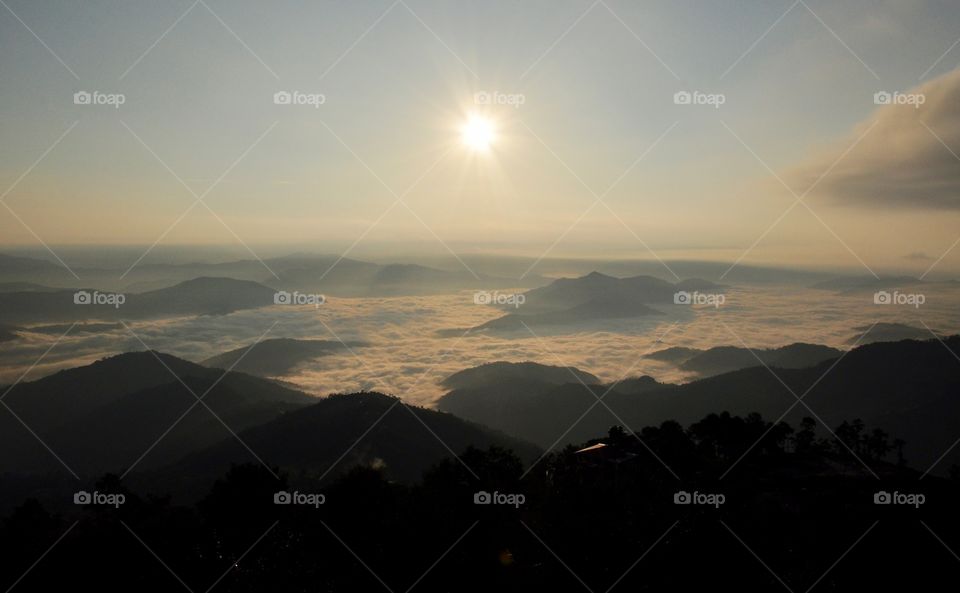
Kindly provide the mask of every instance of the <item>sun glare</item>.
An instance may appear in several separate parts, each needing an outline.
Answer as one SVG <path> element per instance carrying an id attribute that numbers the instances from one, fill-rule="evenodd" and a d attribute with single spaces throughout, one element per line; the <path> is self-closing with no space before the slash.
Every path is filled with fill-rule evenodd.
<path id="1" fill-rule="evenodd" d="M 488 118 L 475 114 L 473 114 L 464 122 L 461 128 L 461 138 L 465 146 L 472 150 L 485 152 L 489 150 L 496 138 L 495 128 L 492 121 Z"/>

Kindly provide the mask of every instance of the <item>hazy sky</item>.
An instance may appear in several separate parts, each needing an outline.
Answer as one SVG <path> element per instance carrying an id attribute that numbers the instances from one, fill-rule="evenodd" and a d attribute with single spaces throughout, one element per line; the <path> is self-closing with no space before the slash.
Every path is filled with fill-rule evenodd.
<path id="1" fill-rule="evenodd" d="M 960 236 L 960 6 L 954 1 L 653 1 L 594 0 L 494 1 L 165 1 L 4 0 L 0 13 L 0 187 L 11 211 L 0 207 L 0 243 L 10 245 L 63 244 L 237 243 L 350 245 L 360 237 L 371 244 L 418 243 L 435 253 L 504 250 L 533 255 L 576 255 L 661 256 L 790 263 L 860 265 L 879 270 L 906 267 L 925 272 Z M 492 120 L 497 135 L 488 153 L 462 144 L 460 127 L 472 111 Z M 923 93 L 925 104 L 877 107 L 877 91 Z M 74 104 L 77 91 L 123 94 L 122 106 Z M 277 91 L 324 95 L 322 106 L 273 104 Z M 722 106 L 674 104 L 677 91 L 723 95 Z M 523 105 L 475 106 L 477 92 L 499 93 Z M 960 271 L 960 246 L 937 263 L 937 272 Z M 69 128 L 69 133 L 31 170 L 32 166 Z M 184 214 L 196 200 L 184 184 L 206 201 Z"/>

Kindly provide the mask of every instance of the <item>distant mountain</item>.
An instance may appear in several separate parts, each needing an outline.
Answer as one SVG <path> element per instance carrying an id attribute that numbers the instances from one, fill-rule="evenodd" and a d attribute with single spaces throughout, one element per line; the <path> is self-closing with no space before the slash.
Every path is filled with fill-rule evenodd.
<path id="1" fill-rule="evenodd" d="M 826 360 L 834 359 L 843 354 L 841 350 L 821 345 L 797 343 L 773 349 L 760 348 L 749 350 L 743 347 L 725 346 L 714 347 L 706 350 L 679 347 L 666 349 L 649 354 L 645 357 L 673 363 L 683 370 L 697 373 L 702 376 L 715 375 L 731 371 L 765 364 L 775 368 L 802 368 L 812 366 Z"/>
<path id="2" fill-rule="evenodd" d="M 59 263 L 44 259 L 0 254 L 0 292 L 57 290 L 53 287 L 72 287 L 78 282 L 77 278 L 65 267 Z"/>
<path id="3" fill-rule="evenodd" d="M 329 295 L 352 297 L 368 297 L 422 295 L 448 293 L 468 289 L 490 289 L 510 287 L 519 284 L 516 279 L 498 277 L 484 274 L 473 275 L 468 269 L 460 268 L 451 271 L 414 264 L 378 264 L 344 258 L 325 256 L 297 255 L 267 260 L 267 264 L 277 273 L 280 279 L 268 278 L 267 284 L 278 289 L 320 292 Z"/>
<path id="4" fill-rule="evenodd" d="M 671 307 L 675 307 L 674 298 L 677 293 L 709 290 L 720 293 L 724 287 L 708 281 L 696 279 L 688 279 L 675 284 L 650 276 L 618 278 L 595 272 L 578 278 L 560 278 L 545 286 L 533 289 L 523 293 L 524 302 L 518 307 L 513 305 L 497 306 L 508 314 L 472 328 L 470 332 L 497 331 L 521 331 L 527 328 L 562 326 L 594 321 L 648 317 L 661 315 Z"/>
<path id="5" fill-rule="evenodd" d="M 873 276 L 845 276 L 824 280 L 813 284 L 812 288 L 842 292 L 894 289 L 900 287 L 921 284 L 924 282 L 918 278 L 907 276 L 894 276 L 877 278 Z"/>
<path id="6" fill-rule="evenodd" d="M 465 269 L 452 272 L 411 264 L 388 264 L 380 268 L 373 277 L 368 289 L 368 294 L 382 296 L 413 294 L 428 294 L 468 289 L 505 287 L 517 284 L 518 280 L 484 275 L 480 275 L 479 279 Z"/>
<path id="7" fill-rule="evenodd" d="M 854 328 L 857 333 L 847 340 L 848 345 L 857 343 L 864 344 L 879 342 L 892 342 L 904 340 L 927 340 L 935 335 L 939 335 L 939 331 L 933 334 L 926 327 L 917 327 L 899 323 L 878 323 L 872 326 L 868 325 Z"/>
<path id="8" fill-rule="evenodd" d="M 615 301 L 665 305 L 673 303 L 674 294 L 680 291 L 705 290 L 718 290 L 723 287 L 711 282 L 697 279 L 689 279 L 676 284 L 651 276 L 639 276 L 619 278 L 595 272 L 576 278 L 560 278 L 546 286 L 530 290 L 524 293 L 525 301 L 523 308 L 525 312 L 536 313 L 568 309 L 596 299 L 605 298 L 608 303 Z"/>
<path id="9" fill-rule="evenodd" d="M 32 258 L 0 254 L 0 278 L 6 278 L 12 275 L 41 274 L 68 274 L 68 272 L 60 265 L 44 260 Z"/>
<path id="10" fill-rule="evenodd" d="M 356 465 L 380 465 L 392 479 L 413 482 L 419 480 L 424 470 L 442 459 L 461 453 L 470 445 L 484 449 L 494 445 L 513 450 L 521 459 L 530 462 L 541 453 L 536 446 L 450 415 L 404 404 L 395 398 L 377 393 L 358 393 L 347 395 L 332 395 L 314 404 L 239 433 L 239 438 L 265 462 L 292 473 L 317 477 L 326 474 L 329 479 Z M 163 476 L 181 476 L 187 479 L 209 480 L 223 473 L 233 464 L 250 461 L 251 454 L 237 439 L 227 438 L 218 444 L 189 456 L 162 472 Z"/>
<path id="11" fill-rule="evenodd" d="M 86 304 L 79 304 L 74 300 L 78 291 L 64 290 L 53 292 L 24 292 L 0 293 L 0 309 L 5 320 L 14 323 L 45 323 L 91 319 L 128 319 L 155 318 L 178 315 L 210 315 L 225 314 L 239 310 L 273 305 L 274 290 L 258 283 L 228 278 L 203 277 L 186 281 L 171 287 L 142 293 L 123 295 L 124 302 L 118 306 L 93 302 Z M 92 289 L 85 289 L 86 296 L 91 302 L 96 298 Z"/>
<path id="12" fill-rule="evenodd" d="M 34 283 L 28 282 L 0 282 L 0 293 L 11 292 L 49 292 L 61 290 L 61 289 Z"/>
<path id="13" fill-rule="evenodd" d="M 541 274 L 547 277 L 561 277 L 578 276 L 597 271 L 613 276 L 622 277 L 645 275 L 664 276 L 672 271 L 682 278 L 723 278 L 732 284 L 789 285 L 809 286 L 819 281 L 831 278 L 836 274 L 793 268 L 784 268 L 756 266 L 742 262 L 731 268 L 732 262 L 665 259 L 643 259 L 633 258 L 608 260 L 550 257 L 537 262 L 533 259 L 504 256 L 476 255 L 463 258 L 476 269 L 494 269 L 505 275 L 517 277 L 532 266 Z"/>
<path id="14" fill-rule="evenodd" d="M 258 283 L 228 278 L 201 277 L 186 281 L 172 287 L 129 296 L 124 307 L 124 316 L 131 312 L 135 315 L 141 317 L 175 314 L 226 314 L 237 310 L 255 308 L 272 305 L 275 291 Z"/>
<path id="15" fill-rule="evenodd" d="M 455 261 L 457 267 L 450 270 L 413 264 L 380 264 L 331 255 L 297 253 L 282 257 L 202 263 L 140 263 L 127 270 L 132 261 L 121 266 L 100 268 L 71 266 L 82 280 L 78 280 L 63 266 L 46 260 L 0 254 L 0 292 L 39 291 L 49 286 L 79 288 L 83 286 L 96 286 L 105 291 L 132 293 L 147 293 L 174 286 L 187 281 L 205 277 L 228 278 L 264 284 L 276 290 L 324 293 L 329 296 L 364 297 L 441 294 L 470 289 L 492 290 L 500 288 L 540 286 L 543 282 L 539 276 L 531 275 L 524 280 L 481 273 L 475 275 Z M 2 288 L 4 283 L 11 284 L 7 289 Z"/>
<path id="16" fill-rule="evenodd" d="M 241 347 L 207 359 L 201 362 L 203 366 L 222 369 L 232 368 L 234 370 L 258 376 L 271 377 L 284 375 L 302 363 L 324 356 L 336 353 L 348 353 L 347 348 L 362 347 L 363 343 L 353 342 L 347 343 L 347 347 L 338 341 L 308 340 L 285 338 L 276 338 L 261 341 L 250 346 Z"/>
<path id="17" fill-rule="evenodd" d="M 622 422 L 634 428 L 672 420 L 687 424 L 709 413 L 725 411 L 742 415 L 755 412 L 776 420 L 797 402 L 781 381 L 799 396 L 814 386 L 804 400 L 832 429 L 844 420 L 860 418 L 868 425 L 878 427 L 907 441 L 907 458 L 916 468 L 931 465 L 959 438 L 956 419 L 960 416 L 960 364 L 953 355 L 960 354 L 960 335 L 944 340 L 952 353 L 937 340 L 869 344 L 855 348 L 838 361 L 828 360 L 804 369 L 775 369 L 777 377 L 765 368 L 756 366 L 680 385 L 656 387 L 640 394 L 628 394 L 615 389 L 603 399 L 606 406 L 594 405 L 597 399 L 580 384 L 571 382 L 521 399 L 505 400 L 494 390 L 479 390 L 439 401 L 440 409 L 448 409 L 446 400 L 454 403 L 464 418 L 480 421 L 481 416 L 493 427 L 547 447 L 559 438 L 563 444 L 578 442 Z M 951 464 L 960 464 L 960 450 L 954 447 L 937 467 L 937 473 L 946 473 Z M 795 424 L 803 417 L 815 415 L 799 404 L 783 419 Z M 496 417 L 475 415 L 474 410 L 484 410 L 484 399 L 500 404 Z M 604 393 L 591 386 L 596 395 Z"/>
<path id="18" fill-rule="evenodd" d="M 170 463 L 188 452 L 217 442 L 236 431 L 270 420 L 283 413 L 314 402 L 314 398 L 264 379 L 202 367 L 166 354 L 138 352 L 119 355 L 82 367 L 62 371 L 36 381 L 19 384 L 11 390 L 4 401 L 14 413 L 0 415 L 0 473 L 36 473 L 64 471 L 46 445 L 78 473 L 90 475 L 123 471 L 145 453 L 151 451 L 137 467 L 144 469 Z M 200 396 L 213 387 L 203 400 L 216 416 L 197 401 L 183 383 Z"/>

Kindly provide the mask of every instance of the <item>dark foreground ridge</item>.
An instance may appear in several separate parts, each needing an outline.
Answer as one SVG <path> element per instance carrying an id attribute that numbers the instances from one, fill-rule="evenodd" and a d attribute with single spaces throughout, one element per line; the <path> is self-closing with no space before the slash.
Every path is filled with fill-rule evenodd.
<path id="1" fill-rule="evenodd" d="M 217 590 L 222 591 L 575 591 L 808 590 L 929 590 L 955 579 L 956 567 L 944 544 L 960 537 L 957 481 L 921 476 L 903 465 L 889 436 L 852 421 L 836 429 L 845 442 L 816 438 L 811 418 L 796 427 L 723 414 L 710 416 L 686 429 L 671 421 L 633 434 L 616 426 L 608 434 L 526 464 L 508 450 L 467 448 L 459 457 L 438 461 L 415 484 L 389 480 L 386 465 L 363 463 L 324 486 L 313 471 L 296 473 L 254 463 L 232 466 L 195 505 L 174 505 L 162 490 L 140 491 L 109 475 L 81 487 L 76 500 L 55 510 L 33 498 L 16 507 L 0 527 L 0 585 L 9 586 L 48 548 L 44 564 L 57 570 L 32 570 L 17 586 L 20 591 L 50 591 L 72 586 L 107 591 Z M 376 403 L 384 396 L 334 397 L 334 406 Z"/>

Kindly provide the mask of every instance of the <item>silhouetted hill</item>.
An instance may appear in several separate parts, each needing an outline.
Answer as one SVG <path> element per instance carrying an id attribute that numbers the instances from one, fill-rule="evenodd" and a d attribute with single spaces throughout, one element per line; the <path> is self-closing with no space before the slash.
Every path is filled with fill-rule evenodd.
<path id="1" fill-rule="evenodd" d="M 60 371 L 35 381 L 20 383 L 8 394 L 4 401 L 19 413 L 29 415 L 31 420 L 50 425 L 56 425 L 117 399 L 122 395 L 174 381 L 172 373 L 182 377 L 197 373 L 203 376 L 214 376 L 214 371 L 164 353 L 132 352 L 106 358 L 84 366 Z"/>
<path id="2" fill-rule="evenodd" d="M 109 471 L 122 472 L 159 440 L 159 444 L 146 456 L 138 467 L 146 468 L 171 462 L 191 450 L 217 442 L 234 431 L 267 421 L 284 412 L 313 402 L 314 398 L 266 380 L 239 373 L 229 373 L 207 368 L 161 353 L 139 352 L 115 356 L 87 366 L 63 371 L 33 382 L 22 383 L 13 388 L 4 401 L 14 413 L 0 416 L 0 472 L 41 473 L 48 471 L 64 471 L 44 444 L 77 473 L 97 474 Z M 197 401 L 184 384 L 199 396 L 213 387 L 203 400 L 217 415 L 219 419 Z"/>
<path id="3" fill-rule="evenodd" d="M 577 377 L 582 381 L 588 383 L 600 383 L 599 379 L 591 374 L 572 367 L 561 367 L 541 364 L 533 362 L 510 362 L 498 361 L 462 370 L 450 375 L 441 382 L 443 386 L 453 389 L 476 388 L 482 388 L 514 381 L 533 381 L 556 385 L 569 382 Z"/>
<path id="4" fill-rule="evenodd" d="M 666 383 L 661 383 L 652 377 L 644 375 L 639 377 L 627 378 L 615 383 L 604 385 L 604 390 L 610 389 L 625 394 L 639 394 L 648 392 L 656 389 L 665 387 L 671 385 Z"/>
<path id="5" fill-rule="evenodd" d="M 266 377 L 284 375 L 300 364 L 319 357 L 337 353 L 348 353 L 347 349 L 340 341 L 306 340 L 287 338 L 276 338 L 261 341 L 250 346 L 244 346 L 204 360 L 200 364 L 209 367 L 223 369 L 232 368 L 233 370 Z M 362 346 L 362 343 L 346 343 L 351 349 Z"/>
<path id="6" fill-rule="evenodd" d="M 870 344 L 858 347 L 839 360 L 828 360 L 804 369 L 775 369 L 777 377 L 765 368 L 756 366 L 680 385 L 652 389 L 639 395 L 622 393 L 616 389 L 603 398 L 606 405 L 594 405 L 597 398 L 578 383 L 570 383 L 512 401 L 483 389 L 455 396 L 456 409 L 465 418 L 488 422 L 493 427 L 547 447 L 562 436 L 561 442 L 577 442 L 622 422 L 633 428 L 665 421 L 692 422 L 712 412 L 727 411 L 734 414 L 761 413 L 764 417 L 778 418 L 797 402 L 784 383 L 799 396 L 814 386 L 804 400 L 830 427 L 855 417 L 908 441 L 907 457 L 917 468 L 931 464 L 957 440 L 955 421 L 960 415 L 960 362 L 938 340 Z M 945 472 L 951 464 L 960 462 L 960 451 L 953 449 L 938 466 L 936 471 Z M 487 409 L 481 403 L 488 398 L 500 406 L 496 418 L 474 412 Z M 795 421 L 812 412 L 797 404 L 785 419 Z M 954 336 L 945 341 L 954 353 L 960 353 L 960 337 Z M 598 397 L 605 392 L 600 386 L 590 387 Z M 443 398 L 439 406 L 448 409 Z"/>
<path id="7" fill-rule="evenodd" d="M 873 276 L 852 276 L 848 277 L 837 277 L 815 283 L 812 288 L 842 292 L 890 289 L 906 286 L 921 284 L 924 282 L 918 278 L 907 276 L 894 276 L 877 278 Z"/>
<path id="8" fill-rule="evenodd" d="M 25 495 L 58 476 L 70 476 L 60 461 L 83 478 L 110 472 L 121 474 L 132 468 L 130 479 L 139 484 L 160 484 L 170 492 L 194 492 L 198 484 L 207 485 L 233 463 L 255 461 L 257 456 L 299 475 L 320 475 L 344 455 L 331 477 L 356 465 L 383 465 L 388 474 L 398 479 L 415 481 L 427 467 L 472 445 L 483 448 L 495 445 L 513 450 L 528 462 L 541 452 L 535 446 L 449 414 L 408 406 L 396 399 L 378 394 L 338 395 L 319 400 L 272 381 L 237 372 L 225 373 L 161 353 L 139 352 L 119 355 L 15 386 L 4 399 L 12 412 L 0 415 L 0 474 L 7 478 L 10 496 Z M 0 495 L 0 507 L 11 501 Z"/>
<path id="9" fill-rule="evenodd" d="M 437 409 L 490 426 L 495 426 L 511 434 L 517 434 L 517 427 L 512 424 L 510 414 L 522 402 L 556 386 L 579 379 L 589 385 L 601 382 L 596 376 L 572 367 L 558 367 L 529 362 L 518 363 L 494 362 L 460 371 L 444 379 L 440 384 L 452 389 L 437 402 Z"/>
<path id="10" fill-rule="evenodd" d="M 274 290 L 256 282 L 223 278 L 202 277 L 180 283 L 175 286 L 147 292 L 124 295 L 124 302 L 118 306 L 111 304 L 79 304 L 75 302 L 76 291 L 66 290 L 51 292 L 22 292 L 0 293 L 0 307 L 6 320 L 15 323 L 44 323 L 92 319 L 120 319 L 153 318 L 178 315 L 211 315 L 224 314 L 239 310 L 273 305 Z M 96 291 L 85 290 L 90 296 Z"/>
<path id="11" fill-rule="evenodd" d="M 834 359 L 843 354 L 841 350 L 821 345 L 798 343 L 776 348 L 759 348 L 750 350 L 742 347 L 720 346 L 705 350 L 679 347 L 670 348 L 648 354 L 647 358 L 670 362 L 687 371 L 694 372 L 702 376 L 709 376 L 749 367 L 765 365 L 776 368 L 802 368 L 812 366 L 826 360 Z"/>
<path id="12" fill-rule="evenodd" d="M 541 451 L 531 444 L 448 414 L 407 405 L 389 395 L 366 393 L 332 395 L 306 407 L 239 433 L 240 439 L 264 461 L 294 475 L 332 478 L 356 465 L 381 467 L 393 479 L 411 482 L 418 480 L 425 469 L 445 458 L 461 453 L 469 446 L 485 448 L 495 445 L 512 450 L 525 461 L 532 461 Z M 212 478 L 226 471 L 232 464 L 251 461 L 251 453 L 235 439 L 228 438 L 206 450 L 195 453 L 163 472 L 164 476 L 184 476 L 186 480 Z"/>
<path id="13" fill-rule="evenodd" d="M 392 480 L 381 464 L 356 468 L 332 480 L 271 470 L 256 462 L 237 464 L 187 498 L 165 496 L 172 483 L 136 484 L 107 475 L 84 488 L 125 495 L 121 508 L 73 504 L 71 492 L 19 501 L 0 522 L 0 579 L 32 592 L 71 588 L 120 591 L 137 582 L 137 592 L 170 591 L 173 575 L 192 591 L 211 583 L 225 591 L 311 591 L 342 592 L 413 589 L 425 593 L 623 591 L 787 590 L 864 591 L 938 591 L 955 579 L 956 562 L 943 543 L 957 540 L 957 481 L 927 476 L 900 464 L 889 435 L 877 436 L 869 425 L 847 435 L 849 444 L 876 473 L 867 472 L 840 444 L 813 436 L 808 422 L 791 426 L 754 415 L 711 414 L 686 427 L 673 422 L 643 427 L 635 435 L 619 427 L 544 457 L 531 467 L 501 448 L 471 449 L 428 468 L 417 485 Z M 277 491 L 323 494 L 323 504 L 276 504 Z M 480 492 L 517 495 L 514 504 L 477 504 Z M 52 568 L 23 572 L 39 559 Z M 877 504 L 882 492 L 898 494 Z M 103 557 L 112 559 L 105 572 Z"/>
<path id="14" fill-rule="evenodd" d="M 703 352 L 704 350 L 696 348 L 682 347 L 671 347 L 649 353 L 644 357 L 671 363 L 678 365 Z"/>
<path id="15" fill-rule="evenodd" d="M 625 380 L 615 384 L 605 385 L 597 381 L 584 384 L 573 380 L 563 383 L 551 383 L 533 380 L 492 382 L 485 386 L 451 390 L 437 401 L 438 409 L 503 431 L 508 434 L 529 440 L 543 447 L 575 442 L 583 435 L 593 433 L 624 422 L 598 405 L 597 398 L 642 398 L 672 386 L 644 376 Z M 589 410 L 598 420 L 583 428 L 577 428 L 568 436 L 562 434 Z"/>
<path id="16" fill-rule="evenodd" d="M 924 327 L 916 327 L 905 324 L 881 322 L 872 326 L 868 325 L 854 328 L 857 333 L 847 340 L 847 344 L 866 344 L 878 342 L 894 342 L 904 340 L 926 340 L 933 337 L 931 331 Z"/>

